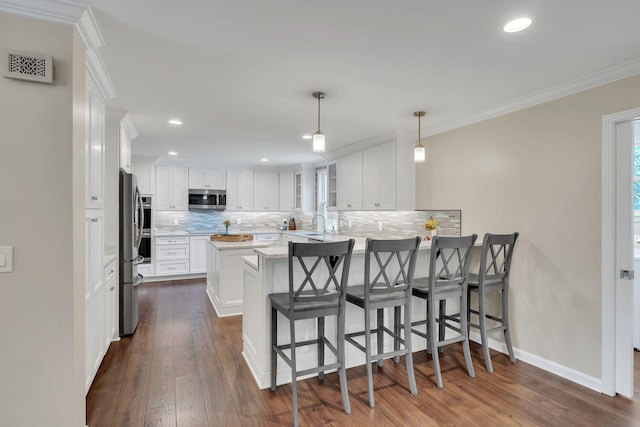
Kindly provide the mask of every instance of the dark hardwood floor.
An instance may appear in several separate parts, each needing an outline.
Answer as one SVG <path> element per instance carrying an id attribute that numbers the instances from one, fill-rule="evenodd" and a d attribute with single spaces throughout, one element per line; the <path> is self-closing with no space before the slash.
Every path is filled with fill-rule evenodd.
<path id="1" fill-rule="evenodd" d="M 205 284 L 203 280 L 147 283 L 140 290 L 140 320 L 135 334 L 111 345 L 87 396 L 87 426 L 279 426 L 292 424 L 291 389 L 288 385 L 278 387 L 277 391 L 259 390 L 242 356 L 241 316 L 218 319 L 205 294 Z M 404 361 L 397 365 L 388 360 L 380 371 L 374 367 L 376 408 L 368 407 L 365 367 L 358 367 L 347 370 L 352 412 L 349 416 L 343 412 L 337 374 L 328 374 L 322 382 L 316 378 L 299 382 L 300 425 L 367 426 L 618 426 L 640 425 L 640 399 L 611 398 L 572 383 L 520 361 L 512 365 L 506 356 L 493 352 L 494 375 L 485 371 L 480 346 L 471 344 L 476 376 L 473 380 L 467 376 L 459 345 L 449 346 L 441 358 L 444 386 L 442 391 L 435 386 L 431 359 L 424 352 L 414 353 L 418 396 L 409 394 Z M 640 359 L 636 351 L 636 378 L 640 379 Z M 636 381 L 636 391 L 640 391 L 640 381 Z"/>

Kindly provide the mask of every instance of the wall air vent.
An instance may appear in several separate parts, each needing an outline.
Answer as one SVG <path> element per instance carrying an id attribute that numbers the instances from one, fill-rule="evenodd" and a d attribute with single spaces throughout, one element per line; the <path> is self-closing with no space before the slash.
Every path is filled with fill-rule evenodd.
<path id="1" fill-rule="evenodd" d="M 5 50 L 3 54 L 2 69 L 4 77 L 23 80 L 47 83 L 53 83 L 54 75 L 53 64 L 53 60 L 52 56 L 12 50 Z"/>

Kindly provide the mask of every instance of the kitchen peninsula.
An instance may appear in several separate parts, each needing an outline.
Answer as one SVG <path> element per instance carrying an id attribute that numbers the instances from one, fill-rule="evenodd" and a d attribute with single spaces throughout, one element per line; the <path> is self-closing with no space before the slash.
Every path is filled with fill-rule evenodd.
<path id="1" fill-rule="evenodd" d="M 288 248 L 284 246 L 256 248 L 254 255 L 244 257 L 243 302 L 243 354 L 261 390 L 270 386 L 270 315 L 269 294 L 275 292 L 288 292 Z M 364 258 L 366 238 L 356 238 L 353 251 L 349 275 L 349 285 L 363 284 L 364 279 Z M 364 317 L 361 309 L 347 303 L 346 320 L 346 332 L 363 330 Z M 423 241 L 418 254 L 415 277 L 427 277 L 431 241 Z M 306 340 L 316 336 L 315 320 L 303 320 L 296 323 L 297 340 Z M 297 352 L 297 363 L 300 370 L 314 366 L 317 361 L 313 348 L 300 348 Z M 365 364 L 365 354 L 350 345 L 346 345 L 346 366 L 351 367 Z M 291 381 L 291 371 L 285 364 L 279 364 L 277 384 L 287 383 Z M 424 301 L 414 301 L 412 307 L 414 319 L 424 318 L 426 309 Z M 286 343 L 289 339 L 289 330 L 287 322 L 279 322 L 277 335 Z M 319 236 L 314 236 L 312 240 L 325 241 L 346 240 L 349 236 L 326 234 Z M 335 317 L 326 317 L 326 331 L 329 339 L 335 343 L 335 338 L 330 335 L 335 332 Z M 413 336 L 413 351 L 426 348 L 425 340 Z M 385 346 L 391 348 L 392 342 L 385 336 Z"/>

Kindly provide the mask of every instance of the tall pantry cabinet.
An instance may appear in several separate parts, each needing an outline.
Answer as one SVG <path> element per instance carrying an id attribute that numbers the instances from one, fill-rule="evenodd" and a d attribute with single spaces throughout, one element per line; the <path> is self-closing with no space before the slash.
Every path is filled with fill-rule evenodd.
<path id="1" fill-rule="evenodd" d="M 85 179 L 85 317 L 86 328 L 85 345 L 85 392 L 88 390 L 113 337 L 112 333 L 115 320 L 115 276 L 116 268 L 113 260 L 106 267 L 104 262 L 105 196 L 104 174 L 105 158 L 105 123 L 106 119 L 105 102 L 105 94 L 93 78 L 91 73 L 87 73 L 86 80 Z"/>

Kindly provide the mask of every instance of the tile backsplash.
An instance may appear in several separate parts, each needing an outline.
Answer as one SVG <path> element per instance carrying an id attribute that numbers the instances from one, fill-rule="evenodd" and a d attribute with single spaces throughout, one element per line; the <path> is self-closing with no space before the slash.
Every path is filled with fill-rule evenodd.
<path id="1" fill-rule="evenodd" d="M 459 236 L 461 231 L 461 210 L 427 210 L 425 211 L 352 211 L 328 212 L 326 219 L 326 229 L 362 237 L 371 237 L 383 235 L 425 235 L 424 224 L 432 215 L 439 225 L 437 231 L 439 235 Z M 313 230 L 317 227 L 311 223 L 315 214 L 284 212 L 189 211 L 157 211 L 155 217 L 155 228 L 159 231 L 202 231 L 223 232 L 225 228 L 222 221 L 231 220 L 230 232 L 249 232 L 253 230 L 277 230 L 292 217 L 295 218 L 297 229 Z"/>

